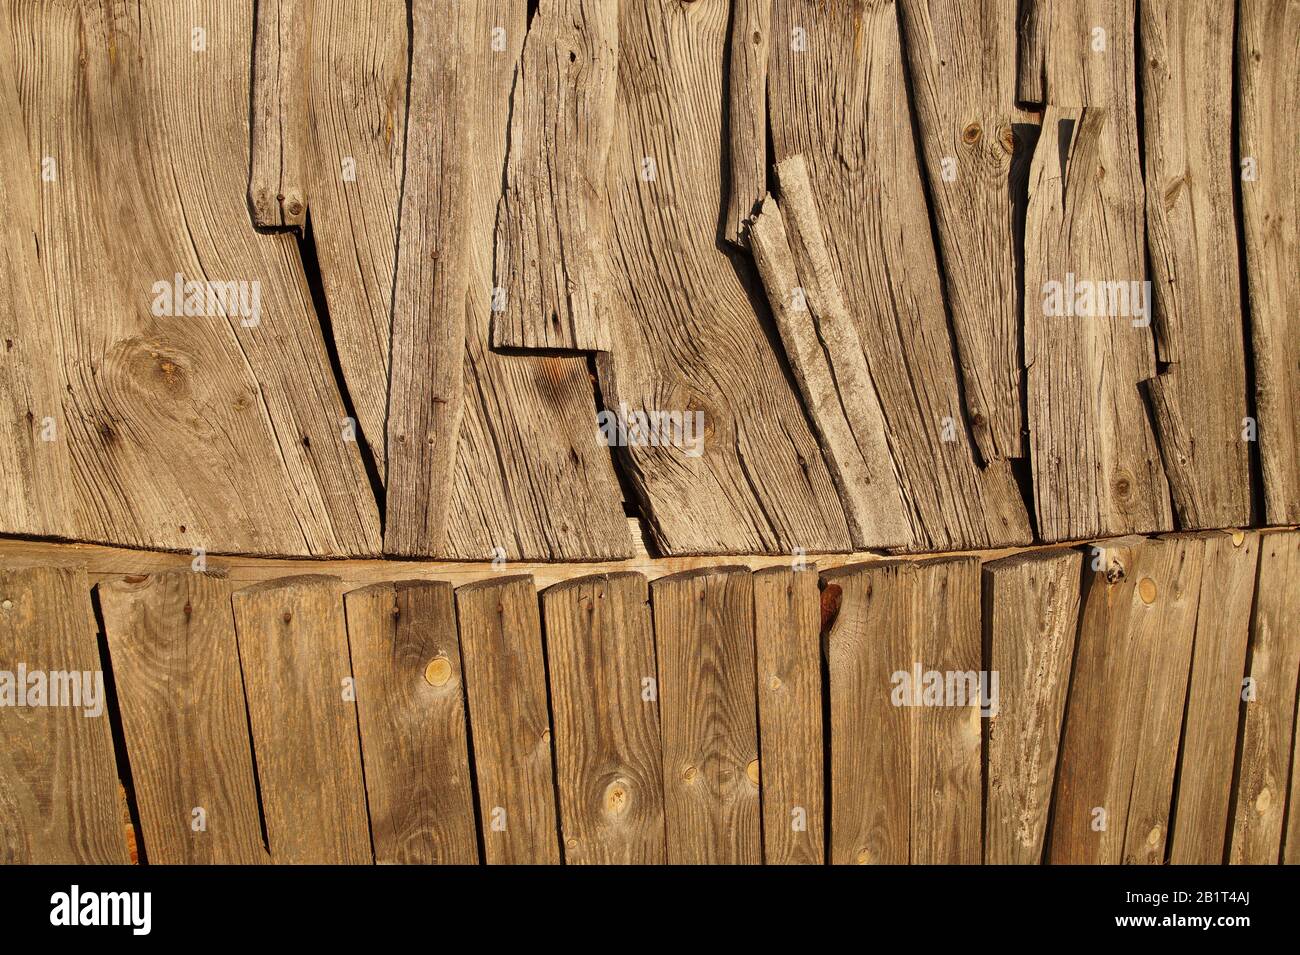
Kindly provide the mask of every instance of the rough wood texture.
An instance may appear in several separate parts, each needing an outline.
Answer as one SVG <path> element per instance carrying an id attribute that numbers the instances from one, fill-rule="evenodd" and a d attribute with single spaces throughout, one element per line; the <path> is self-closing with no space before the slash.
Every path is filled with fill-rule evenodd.
<path id="1" fill-rule="evenodd" d="M 835 278 L 848 301 L 884 413 L 888 443 L 915 529 L 916 549 L 972 548 L 1028 540 L 1031 530 L 1007 461 L 979 466 L 963 406 L 913 139 L 894 5 L 882 2 L 822 4 L 817 0 L 796 0 L 773 5 L 773 43 L 769 84 L 771 122 L 777 161 L 803 153 L 824 223 Z"/>
<path id="2" fill-rule="evenodd" d="M 278 580 L 237 591 L 232 598 L 269 851 L 274 864 L 365 864 L 373 862 L 343 603 L 343 589 L 337 578 L 319 575 Z"/>
<path id="3" fill-rule="evenodd" d="M 663 742 L 664 803 L 667 832 L 667 859 L 670 864 L 756 864 L 762 861 L 757 723 L 755 711 L 754 594 L 751 573 L 745 568 L 723 567 L 662 578 L 652 584 Z"/>
<path id="4" fill-rule="evenodd" d="M 1091 552 L 1071 690 L 1067 705 L 1057 778 L 1049 852 L 1052 863 L 1163 863 L 1168 820 L 1202 575 L 1203 542 L 1192 537 L 1120 542 Z"/>
<path id="5" fill-rule="evenodd" d="M 656 665 L 647 580 L 638 573 L 585 577 L 547 590 L 542 596 L 555 739 L 556 771 L 566 864 L 656 864 L 665 862 L 665 830 L 658 697 L 653 691 Z"/>
<path id="6" fill-rule="evenodd" d="M 1242 687 L 1258 561 L 1259 535 L 1241 533 L 1233 535 L 1215 534 L 1204 540 L 1204 559 L 1174 809 L 1174 824 L 1169 838 L 1171 863 L 1222 864 L 1230 819 L 1230 802 L 1240 719 Z"/>
<path id="7" fill-rule="evenodd" d="M 236 638 L 229 582 L 200 573 L 175 571 L 161 575 L 125 577 L 99 584 L 98 591 L 144 843 L 151 864 L 251 864 L 269 861 L 262 837 L 259 801 L 254 779 L 248 719 Z"/>
<path id="8" fill-rule="evenodd" d="M 128 861 L 112 736 L 102 681 L 96 686 L 94 674 L 102 672 L 86 575 L 76 570 L 41 568 L 19 570 L 0 568 L 0 670 L 7 674 L 6 703 L 0 710 L 0 864 L 124 864 Z M 61 698 L 81 706 L 52 705 L 56 682 Z M 42 685 L 44 706 L 28 695 Z M 88 681 L 98 703 L 84 694 Z M 39 672 L 45 679 L 32 681 Z"/>
<path id="9" fill-rule="evenodd" d="M 983 571 L 983 607 L 987 670 L 999 673 L 999 708 L 987 723 L 987 798 L 983 861 L 988 864 L 1037 864 L 1042 861 L 1046 828 L 1074 652 L 1081 593 L 1082 555 L 1077 551 L 1058 551 L 1022 557 L 1012 557 L 986 565 Z"/>
<path id="10" fill-rule="evenodd" d="M 551 735 L 547 705 L 547 685 L 537 598 L 531 576 L 511 576 L 458 588 L 456 600 L 467 690 L 485 861 L 490 864 L 559 864 L 561 858 L 557 835 Z"/>
<path id="11" fill-rule="evenodd" d="M 600 0 L 541 0 L 531 18 L 512 95 L 510 150 L 496 227 L 496 285 L 506 296 L 495 310 L 491 337 L 495 347 L 566 349 L 605 349 L 609 348 L 608 210 L 604 194 L 605 171 L 614 127 L 618 56 L 618 4 Z"/>
<path id="12" fill-rule="evenodd" d="M 1011 164 L 1018 143 L 1013 127 L 1016 63 L 1016 0 L 904 0 L 899 5 L 923 159 L 938 236 L 944 280 L 972 432 L 983 460 L 1023 456 L 1022 378 L 1018 290 L 1012 224 Z"/>
<path id="13" fill-rule="evenodd" d="M 1300 3 L 1295 0 L 1241 0 L 1237 60 L 1240 139 L 1242 211 L 1254 359 L 1255 397 L 1266 516 L 1270 524 L 1300 523 L 1300 269 L 1300 185 L 1295 174 L 1295 158 L 1300 152 L 1300 90 L 1295 81 L 1295 65 L 1300 56 Z"/>
<path id="14" fill-rule="evenodd" d="M 1247 390 L 1238 260 L 1232 253 L 1237 241 L 1233 179 L 1237 175 L 1225 132 L 1232 128 L 1233 13 L 1220 0 L 1146 0 L 1141 7 L 1146 206 L 1154 298 L 1157 357 L 1169 366 L 1148 383 L 1156 431 L 1180 529 L 1242 527 L 1252 522 L 1249 444 L 1243 437 Z"/>
<path id="15" fill-rule="evenodd" d="M 823 716 L 818 575 L 815 570 L 776 567 L 753 574 L 756 674 L 761 754 L 760 759 L 763 814 L 763 857 L 766 864 L 824 864 Z"/>
<path id="16" fill-rule="evenodd" d="M 767 75 L 771 34 L 771 12 L 773 0 L 732 0 L 727 72 L 726 112 L 728 124 L 727 153 L 728 164 L 727 201 L 723 239 L 739 245 L 747 244 L 746 226 L 766 194 L 767 169 Z"/>
<path id="17" fill-rule="evenodd" d="M 307 215 L 306 163 L 308 55 L 311 40 L 312 0 L 257 0 L 254 26 L 248 198 L 253 225 L 266 228 L 303 227 Z"/>
<path id="18" fill-rule="evenodd" d="M 1300 532 L 1262 534 L 1247 675 L 1253 682 L 1254 700 L 1246 700 L 1228 860 L 1235 864 L 1275 864 L 1278 860 L 1284 824 L 1285 798 L 1291 767 L 1300 655 L 1300 629 L 1296 624 L 1300 604 Z"/>
<path id="19" fill-rule="evenodd" d="M 979 562 L 961 559 L 845 568 L 822 575 L 829 595 L 834 587 L 839 605 L 827 637 L 831 755 L 831 860 L 832 864 L 979 863 L 981 840 L 981 731 L 979 697 L 921 705 L 921 686 L 908 696 L 900 675 L 914 676 L 915 669 L 939 672 L 946 686 L 946 673 L 981 671 Z"/>
<path id="20" fill-rule="evenodd" d="M 1017 77 L 1017 99 L 1028 104 L 1042 104 L 1045 100 L 1045 50 L 1047 13 L 1051 0 L 1019 0 L 1019 46 L 1018 51 L 1019 63 Z"/>
<path id="21" fill-rule="evenodd" d="M 476 864 L 479 857 L 467 743 L 463 684 L 452 585 L 444 583 L 399 580 L 347 593 L 345 600 L 349 647 L 356 684 L 356 701 L 375 860 L 379 863 L 440 864 Z"/>

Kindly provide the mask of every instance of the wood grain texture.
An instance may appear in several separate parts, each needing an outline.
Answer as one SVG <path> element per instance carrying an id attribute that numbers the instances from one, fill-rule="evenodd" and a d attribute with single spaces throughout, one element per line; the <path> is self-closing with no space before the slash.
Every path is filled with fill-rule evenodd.
<path id="1" fill-rule="evenodd" d="M 356 682 L 356 701 L 375 862 L 411 864 L 477 864 L 479 857 L 468 750 L 460 648 L 457 633 L 453 589 L 451 584 L 400 580 L 346 593 L 345 602 L 350 657 Z"/>
<path id="2" fill-rule="evenodd" d="M 1043 104 L 1046 98 L 1045 63 L 1046 56 L 1045 45 L 1049 6 L 1053 0 L 1019 0 L 1019 17 L 1018 26 L 1019 34 L 1017 84 L 1017 98 L 1026 104 Z"/>
<path id="3" fill-rule="evenodd" d="M 919 684 L 910 695 L 902 678 L 935 671 L 946 689 L 949 675 L 981 670 L 979 562 L 960 558 L 952 561 L 892 562 L 874 566 L 842 568 L 822 575 L 827 594 L 837 587 L 839 605 L 827 635 L 831 753 L 831 860 L 832 864 L 979 863 L 981 840 L 981 732 L 978 690 L 958 700 L 956 680 L 953 696 L 925 705 Z"/>
<path id="4" fill-rule="evenodd" d="M 1300 55 L 1300 3 L 1295 0 L 1240 0 L 1237 36 L 1239 153 L 1243 163 L 1241 190 L 1255 381 L 1255 400 L 1264 483 L 1264 506 L 1269 524 L 1300 523 L 1300 269 L 1300 186 L 1294 173 L 1294 158 L 1300 151 L 1300 90 L 1294 80 L 1295 65 Z"/>
<path id="5" fill-rule="evenodd" d="M 1070 681 L 1081 597 L 1082 554 L 1077 551 L 1055 551 L 1030 556 L 1006 558 L 983 567 L 983 607 L 987 670 L 999 673 L 999 707 L 987 723 L 987 799 L 983 861 L 987 864 L 1039 864 L 1042 860 L 1065 705 Z"/>
<path id="6" fill-rule="evenodd" d="M 847 298 L 883 410 L 890 450 L 916 531 L 911 546 L 919 550 L 971 548 L 1029 540 L 1029 522 L 1007 461 L 995 461 L 981 468 L 962 397 L 944 308 L 923 185 L 918 171 L 894 4 L 879 1 L 825 5 L 817 0 L 798 0 L 773 5 L 773 42 L 769 79 L 771 125 L 777 162 L 803 153 L 821 213 L 836 282 Z"/>
<path id="7" fill-rule="evenodd" d="M 745 568 L 720 567 L 658 579 L 651 586 L 658 661 L 658 684 L 663 740 L 664 801 L 668 864 L 759 864 L 762 860 L 759 784 L 760 775 L 754 678 L 754 593 L 751 573 Z"/>
<path id="8" fill-rule="evenodd" d="M 825 852 L 822 681 L 818 576 L 815 570 L 775 567 L 754 574 L 754 625 L 763 817 L 763 856 L 766 864 L 824 864 Z"/>
<path id="9" fill-rule="evenodd" d="M 367 864 L 373 861 L 343 602 L 343 588 L 337 578 L 317 575 L 277 580 L 236 591 L 232 599 L 269 852 L 275 864 Z"/>
<path id="10" fill-rule="evenodd" d="M 656 677 L 655 649 L 647 581 L 641 574 L 630 573 L 581 578 L 546 590 L 542 596 L 555 739 L 556 775 L 566 864 L 662 864 L 665 860 L 665 827 L 658 696 L 652 691 Z"/>
<path id="11" fill-rule="evenodd" d="M 1300 672 L 1300 631 L 1296 626 L 1300 589 L 1300 532 L 1262 534 L 1251 631 L 1247 675 L 1253 682 L 1254 701 L 1247 699 L 1233 806 L 1228 861 L 1235 864 L 1275 864 L 1279 859 L 1284 823 L 1284 795 L 1291 773 L 1298 676 Z"/>
<path id="12" fill-rule="evenodd" d="M 258 0 L 254 23 L 248 200 L 253 225 L 265 228 L 302 227 L 307 213 L 306 162 L 308 57 L 311 43 L 312 0 Z"/>
<path id="13" fill-rule="evenodd" d="M 124 816 L 88 582 L 83 571 L 47 568 L 14 569 L 0 568 L 0 671 L 5 672 L 4 703 L 0 711 L 0 864 L 127 864 L 128 856 L 122 820 Z M 53 705 L 56 686 L 62 705 Z M 29 694 L 41 690 L 42 702 Z"/>
<path id="14" fill-rule="evenodd" d="M 531 576 L 512 576 L 457 588 L 456 601 L 467 691 L 485 862 L 492 864 L 560 864 L 561 855 L 558 841 L 551 736 L 547 702 L 547 683 L 537 598 Z"/>
<path id="15" fill-rule="evenodd" d="M 726 100 L 728 177 L 724 240 L 743 246 L 747 244 L 747 225 L 767 192 L 767 73 L 771 38 L 772 0 L 732 0 L 728 53 Z"/>
<path id="16" fill-rule="evenodd" d="M 254 779 L 250 733 L 231 602 L 232 587 L 229 582 L 200 573 L 176 571 L 161 575 L 121 578 L 97 586 L 144 843 L 150 864 L 254 864 L 270 861 L 262 837 L 259 799 Z"/>

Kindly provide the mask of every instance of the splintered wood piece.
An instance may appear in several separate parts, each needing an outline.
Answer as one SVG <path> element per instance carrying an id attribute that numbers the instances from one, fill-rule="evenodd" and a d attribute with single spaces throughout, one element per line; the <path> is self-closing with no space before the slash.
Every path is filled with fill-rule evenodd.
<path id="1" fill-rule="evenodd" d="M 936 224 L 946 289 L 972 433 L 983 460 L 1023 456 L 1022 376 L 1015 244 L 1012 231 L 1011 167 L 1018 140 L 1013 129 L 1016 69 L 1016 0 L 905 0 L 899 6 L 924 161 Z"/>
<path id="2" fill-rule="evenodd" d="M 1073 657 L 1081 596 L 1082 554 L 1077 551 L 1050 551 L 1040 554 L 1011 557 L 984 565 L 983 584 L 987 670 L 999 674 L 999 704 L 988 723 L 987 790 L 984 860 L 986 864 L 1039 864 L 1043 857 L 1045 835 Z"/>
<path id="3" fill-rule="evenodd" d="M 1258 561 L 1259 535 L 1245 532 L 1239 536 L 1218 533 L 1205 539 L 1205 553 L 1175 801 L 1174 825 L 1170 834 L 1170 862 L 1221 865 L 1230 821 L 1230 803 L 1241 710 L 1242 687 Z"/>
<path id="4" fill-rule="evenodd" d="M 1300 182 L 1295 173 L 1295 157 L 1300 154 L 1300 86 L 1295 81 L 1295 67 L 1300 54 L 1300 3 L 1271 0 L 1241 0 L 1238 30 L 1238 87 L 1243 231 L 1254 361 L 1256 411 L 1266 517 L 1269 524 L 1300 524 L 1300 268 Z"/>
<path id="5" fill-rule="evenodd" d="M 319 574 L 275 580 L 234 592 L 232 600 L 269 851 L 275 864 L 367 864 L 373 861 L 343 605 L 343 588 L 339 579 Z"/>
<path id="6" fill-rule="evenodd" d="M 659 578 L 651 586 L 658 661 L 658 687 L 662 720 L 664 797 L 668 864 L 758 864 L 762 862 L 757 724 L 755 712 L 754 595 L 751 573 L 746 568 L 722 567 Z"/>
<path id="7" fill-rule="evenodd" d="M 978 864 L 981 844 L 981 706 L 980 567 L 976 558 L 850 566 L 822 574 L 827 594 L 837 588 L 838 612 L 830 623 L 827 639 L 831 749 L 831 863 L 836 864 Z"/>
<path id="8" fill-rule="evenodd" d="M 259 0 L 256 6 L 253 41 L 252 98 L 248 198 L 253 225 L 264 228 L 303 227 L 307 215 L 306 163 L 308 55 L 311 42 L 312 0 Z"/>
<path id="9" fill-rule="evenodd" d="M 510 150 L 496 228 L 496 287 L 505 301 L 494 301 L 493 346 L 500 347 L 595 350 L 609 348 L 608 213 L 603 186 L 615 118 L 618 56 L 618 4 L 600 0 L 541 0 L 530 20 L 513 97 L 510 130 Z"/>
<path id="10" fill-rule="evenodd" d="M 346 594 L 345 606 L 373 843 L 377 863 L 435 864 L 476 864 L 479 860 L 471 773 L 469 765 L 460 649 L 457 634 L 453 587 L 445 582 L 403 581 L 375 585 Z"/>
<path id="11" fill-rule="evenodd" d="M 144 843 L 150 864 L 254 864 L 270 861 L 262 837 L 259 801 L 254 779 L 249 725 L 231 602 L 232 585 L 221 579 L 188 570 L 151 576 L 118 578 L 98 584 L 98 591 Z"/>
<path id="12" fill-rule="evenodd" d="M 490 864 L 560 864 L 561 858 L 557 833 L 551 734 L 547 705 L 547 684 L 537 596 L 531 576 L 525 575 L 488 580 L 456 589 L 456 602 L 467 692 L 485 861 Z"/>
<path id="13" fill-rule="evenodd" d="M 767 168 L 767 74 L 771 33 L 771 10 L 773 0 L 732 0 L 727 83 L 728 136 L 726 145 L 729 171 L 724 239 L 742 246 L 747 244 L 746 226 L 766 194 Z"/>
<path id="14" fill-rule="evenodd" d="M 844 292 L 882 408 L 887 441 L 914 531 L 909 547 L 918 550 L 966 549 L 1025 542 L 1031 538 L 1030 524 L 1008 461 L 995 460 L 982 467 L 971 432 L 975 422 L 964 407 L 916 153 L 894 3 L 824 3 L 819 0 L 774 3 L 769 87 L 771 126 L 777 162 L 803 153 L 821 217 L 836 284 Z"/>
<path id="15" fill-rule="evenodd" d="M 580 578 L 548 589 L 542 596 L 555 740 L 556 769 L 566 864 L 662 864 L 665 860 L 664 802 L 654 642 L 647 579 L 637 572 Z"/>
<path id="16" fill-rule="evenodd" d="M 1286 794 L 1291 767 L 1298 678 L 1300 671 L 1300 628 L 1296 624 L 1300 610 L 1300 532 L 1261 534 L 1258 577 L 1252 621 L 1246 685 L 1242 693 L 1245 710 L 1228 861 L 1235 864 L 1277 864 L 1283 831 Z"/>
<path id="17" fill-rule="evenodd" d="M 102 668 L 86 574 L 81 570 L 37 568 L 0 570 L 0 693 L 5 703 L 0 710 L 0 856 L 1 864 L 127 864 L 128 858 L 122 823 L 123 812 Z"/>
<path id="18" fill-rule="evenodd" d="M 1057 777 L 1049 852 L 1052 863 L 1163 863 L 1168 821 L 1199 599 L 1204 541 L 1192 537 L 1113 542 L 1093 549 L 1085 579 L 1085 594 Z"/>
<path id="19" fill-rule="evenodd" d="M 824 864 L 823 716 L 818 575 L 815 570 L 774 567 L 753 574 L 757 698 L 760 724 L 760 757 L 763 818 L 764 861 L 768 864 Z"/>

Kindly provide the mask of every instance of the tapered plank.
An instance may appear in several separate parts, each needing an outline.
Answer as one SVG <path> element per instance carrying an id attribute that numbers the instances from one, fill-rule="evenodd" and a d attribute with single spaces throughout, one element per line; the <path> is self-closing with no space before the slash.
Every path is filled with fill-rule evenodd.
<path id="1" fill-rule="evenodd" d="M 1251 682 L 1246 702 L 1228 860 L 1235 864 L 1274 864 L 1278 861 L 1284 823 L 1285 793 L 1290 775 L 1300 653 L 1300 630 L 1296 625 L 1300 602 L 1300 532 L 1262 534 L 1260 541 L 1259 567 L 1251 629 L 1247 676 Z"/>
<path id="2" fill-rule="evenodd" d="M 1017 85 L 1017 99 L 1028 104 L 1042 104 L 1045 100 L 1045 27 L 1048 21 L 1047 11 L 1051 0 L 1019 0 L 1018 30 L 1019 34 Z"/>
<path id="3" fill-rule="evenodd" d="M 742 245 L 746 244 L 746 226 L 766 194 L 767 168 L 767 74 L 771 36 L 771 12 L 773 0 L 733 0 L 731 14 L 727 87 L 728 134 L 726 143 L 729 175 L 724 239 Z"/>
<path id="4" fill-rule="evenodd" d="M 345 598 L 349 648 L 356 685 L 357 710 L 374 851 L 377 863 L 444 864 L 477 864 L 478 848 L 467 743 L 463 683 L 452 585 L 441 582 L 399 580 L 349 592 Z"/>
<path id="5" fill-rule="evenodd" d="M 253 225 L 263 228 L 300 227 L 305 223 L 307 208 L 305 165 L 306 160 L 307 90 L 312 0 L 258 0 L 254 25 L 250 146 L 249 204 Z"/>
<path id="6" fill-rule="evenodd" d="M 364 864 L 373 862 L 343 603 L 343 586 L 337 578 L 314 575 L 275 580 L 236 591 L 232 598 L 241 664 L 271 861 L 278 864 Z"/>
<path id="7" fill-rule="evenodd" d="M 98 592 L 144 842 L 151 864 L 250 864 L 270 861 L 263 840 L 248 719 L 231 602 L 232 587 L 227 581 L 202 573 L 175 571 L 159 575 L 126 577 L 99 583 Z"/>
<path id="8" fill-rule="evenodd" d="M 761 751 L 760 766 L 763 813 L 764 861 L 768 864 L 824 864 L 824 814 L 822 682 L 820 640 L 820 598 L 817 573 L 812 569 L 768 568 L 753 574 L 756 672 Z"/>
<path id="9" fill-rule="evenodd" d="M 651 585 L 658 660 L 658 688 L 661 704 L 665 820 L 667 831 L 667 859 L 670 864 L 757 864 L 762 862 L 757 724 L 755 712 L 753 593 L 752 574 L 745 568 L 722 567 L 661 578 Z"/>
<path id="10" fill-rule="evenodd" d="M 1300 3 L 1295 0 L 1240 0 L 1237 36 L 1239 149 L 1242 165 L 1242 214 L 1255 376 L 1255 399 L 1266 518 L 1270 524 L 1300 523 L 1300 269 L 1300 186 L 1294 173 L 1294 158 L 1300 151 L 1300 90 L 1295 81 L 1295 65 L 1300 54 Z"/>
<path id="11" fill-rule="evenodd" d="M 548 589 L 542 596 L 554 729 L 556 772 L 565 860 L 567 864 L 662 864 L 665 860 L 664 808 L 658 698 L 655 688 L 655 652 L 647 580 L 638 573 L 584 577 Z"/>
<path id="12" fill-rule="evenodd" d="M 981 778 L 980 623 L 979 562 L 973 558 L 846 567 L 823 574 L 826 590 L 839 604 L 827 635 L 831 753 L 831 862 L 835 864 L 978 863 L 980 859 Z"/>
<path id="13" fill-rule="evenodd" d="M 1011 557 L 985 565 L 983 572 L 984 621 L 988 671 L 999 673 L 999 705 L 988 721 L 987 796 L 983 860 L 988 864 L 1037 864 L 1042 862 L 1048 816 L 1077 631 L 1081 591 L 1082 554 L 1077 551 L 1050 551 L 1039 554 Z"/>
<path id="14" fill-rule="evenodd" d="M 126 864 L 128 860 L 121 801 L 101 663 L 85 571 L 36 567 L 29 569 L 0 569 L 0 674 L 0 739 L 0 864 Z"/>
<path id="15" fill-rule="evenodd" d="M 531 576 L 515 576 L 466 585 L 455 592 L 467 692 L 485 861 L 490 864 L 559 864 L 561 858 L 557 835 L 551 733 L 547 708 L 547 687 L 537 597 Z"/>

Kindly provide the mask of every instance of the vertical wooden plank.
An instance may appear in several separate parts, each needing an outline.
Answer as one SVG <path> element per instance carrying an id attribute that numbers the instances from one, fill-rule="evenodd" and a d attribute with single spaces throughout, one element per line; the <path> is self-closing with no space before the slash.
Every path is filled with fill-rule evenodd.
<path id="1" fill-rule="evenodd" d="M 312 575 L 278 579 L 236 591 L 232 600 L 271 861 L 278 864 L 361 864 L 373 861 L 344 615 L 342 583 L 335 577 Z"/>
<path id="2" fill-rule="evenodd" d="M 746 243 L 745 227 L 766 193 L 767 173 L 767 70 L 771 35 L 772 0 L 733 0 L 731 7 L 730 37 L 728 51 L 727 98 L 728 133 L 726 144 L 729 174 L 724 239 L 740 245 Z"/>
<path id="3" fill-rule="evenodd" d="M 988 722 L 987 791 L 984 862 L 990 864 L 1037 864 L 1042 862 L 1049 808 L 1074 653 L 1081 594 L 1082 553 L 1070 550 L 1011 557 L 985 565 L 983 572 L 986 667 L 999 675 L 999 706 Z"/>
<path id="4" fill-rule="evenodd" d="M 1292 752 L 1300 653 L 1300 532 L 1262 534 L 1251 634 L 1247 675 L 1253 682 L 1253 699 L 1247 698 L 1234 806 L 1229 861 L 1235 864 L 1273 864 L 1278 861 Z"/>
<path id="5" fill-rule="evenodd" d="M 1171 863 L 1222 864 L 1230 819 L 1230 804 L 1240 717 L 1242 688 L 1258 560 L 1259 536 L 1253 533 L 1214 534 L 1205 539 L 1205 551 L 1175 803 L 1175 812 L 1170 844 Z"/>
<path id="6" fill-rule="evenodd" d="M 471 775 L 468 758 L 460 648 L 457 635 L 453 587 L 445 582 L 401 581 L 378 584 L 346 594 L 345 606 L 373 844 L 377 863 L 475 864 L 479 861 Z"/>
<path id="7" fill-rule="evenodd" d="M 488 864 L 558 864 L 561 860 L 558 839 L 546 677 L 537 597 L 531 576 L 521 575 L 469 584 L 455 591 L 466 684 L 485 859 Z"/>
<path id="8" fill-rule="evenodd" d="M 305 157 L 306 150 L 308 58 L 311 23 L 311 0 L 257 0 L 253 42 L 252 99 L 250 134 L 250 172 L 248 194 L 253 225 L 266 228 L 304 226 L 307 208 Z"/>
<path id="9" fill-rule="evenodd" d="M 640 573 L 620 573 L 575 579 L 549 588 L 542 597 L 554 727 L 557 779 L 565 861 L 570 864 L 654 864 L 666 861 L 662 769 L 655 657 L 647 580 Z"/>
<path id="10" fill-rule="evenodd" d="M 656 639 L 663 739 L 663 765 L 668 863 L 673 864 L 756 864 L 761 862 L 758 745 L 754 674 L 753 582 L 748 568 L 719 567 L 662 577 L 651 584 Z"/>
<path id="11" fill-rule="evenodd" d="M 232 585 L 222 579 L 186 570 L 162 574 L 101 582 L 98 590 L 143 838 L 151 864 L 250 864 L 270 861 L 262 837 L 259 800 L 253 776 L 253 754 L 231 602 Z"/>
<path id="12" fill-rule="evenodd" d="M 753 574 L 756 672 L 759 719 L 761 793 L 763 812 L 764 861 L 768 864 L 824 864 L 824 812 L 822 676 L 820 641 L 820 596 L 816 570 L 774 567 Z"/>

